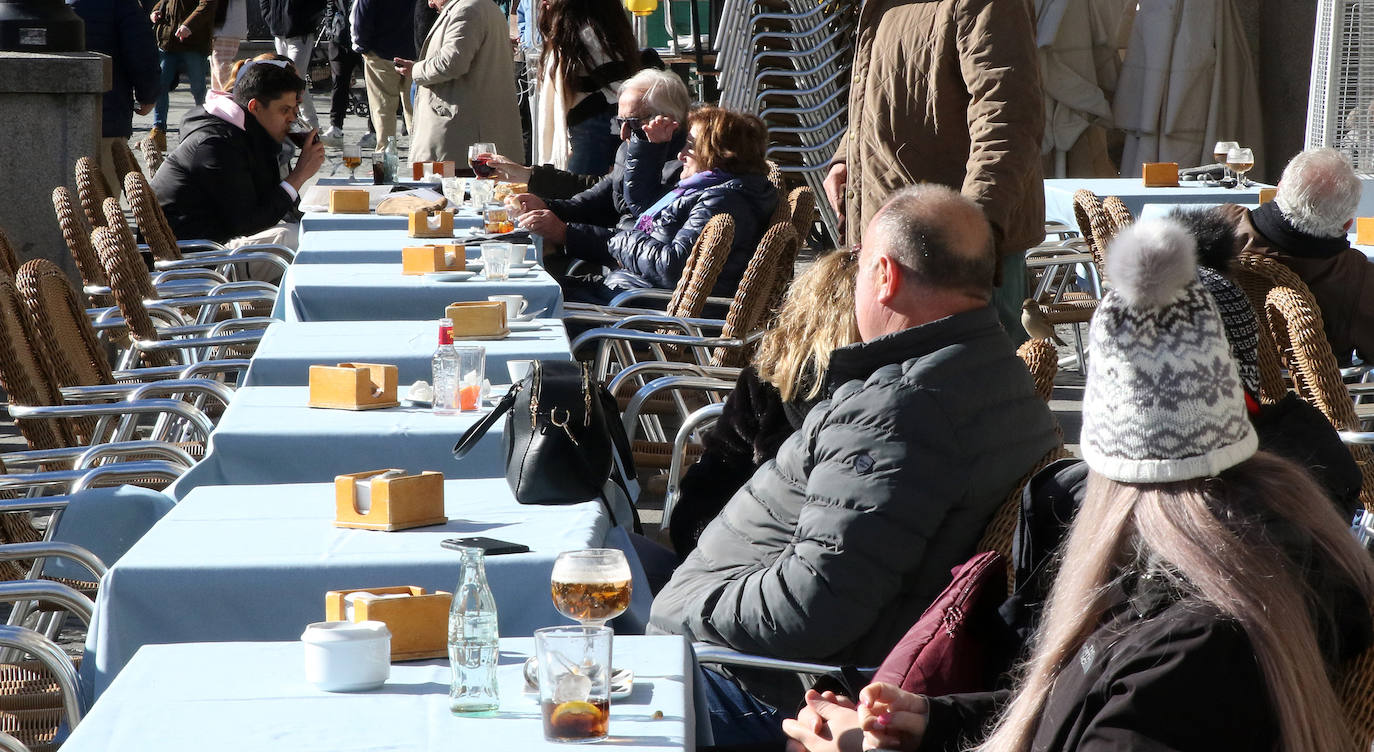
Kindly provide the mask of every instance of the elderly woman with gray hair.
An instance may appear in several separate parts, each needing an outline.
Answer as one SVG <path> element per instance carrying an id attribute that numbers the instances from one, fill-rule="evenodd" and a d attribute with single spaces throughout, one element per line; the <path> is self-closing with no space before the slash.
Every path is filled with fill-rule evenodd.
<path id="1" fill-rule="evenodd" d="M 1275 200 L 1252 210 L 1232 204 L 1220 208 L 1235 227 L 1239 250 L 1269 256 L 1289 267 L 1308 285 L 1322 310 L 1325 333 L 1340 364 L 1349 366 L 1354 351 L 1365 361 L 1374 360 L 1374 267 L 1362 251 L 1352 248 L 1347 237 L 1361 198 L 1362 185 L 1346 156 L 1334 148 L 1309 149 L 1295 156 L 1283 170 Z"/>

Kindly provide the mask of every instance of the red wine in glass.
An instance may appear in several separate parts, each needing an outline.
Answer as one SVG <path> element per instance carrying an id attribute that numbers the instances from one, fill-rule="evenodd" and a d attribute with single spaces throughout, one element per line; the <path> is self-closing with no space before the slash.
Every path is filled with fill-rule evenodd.
<path id="1" fill-rule="evenodd" d="M 492 168 L 486 158 L 474 158 L 469 160 L 471 166 L 476 177 L 481 178 L 490 178 L 494 173 L 494 168 Z"/>
<path id="2" fill-rule="evenodd" d="M 291 139 L 298 149 L 304 149 L 310 138 L 315 131 L 309 130 L 303 132 L 292 130 L 286 135 Z"/>

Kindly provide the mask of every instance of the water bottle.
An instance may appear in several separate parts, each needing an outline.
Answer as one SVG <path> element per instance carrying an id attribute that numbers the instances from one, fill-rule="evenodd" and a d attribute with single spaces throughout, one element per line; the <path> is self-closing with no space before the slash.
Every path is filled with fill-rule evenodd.
<path id="1" fill-rule="evenodd" d="M 388 137 L 384 154 L 385 176 L 386 183 L 391 184 L 396 183 L 399 166 L 399 157 L 394 136 Z"/>
<path id="2" fill-rule="evenodd" d="M 434 413 L 446 415 L 457 413 L 458 407 L 455 397 L 457 389 L 457 356 L 453 344 L 452 321 L 447 318 L 440 319 L 438 345 L 432 359 L 432 383 L 434 393 L 432 407 Z"/>
<path id="3" fill-rule="evenodd" d="M 497 667 L 499 650 L 497 608 L 485 575 L 483 549 L 463 547 L 459 585 L 454 591 L 449 624 L 448 648 L 452 673 L 450 708 L 453 713 L 491 712 L 499 707 L 499 690 L 497 680 Z"/>

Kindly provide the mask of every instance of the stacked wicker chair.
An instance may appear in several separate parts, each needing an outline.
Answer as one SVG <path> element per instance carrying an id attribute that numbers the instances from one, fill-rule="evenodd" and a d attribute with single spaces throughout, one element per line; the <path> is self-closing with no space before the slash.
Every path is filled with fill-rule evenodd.
<path id="1" fill-rule="evenodd" d="M 144 162 L 146 166 L 147 174 L 150 177 L 155 176 L 158 170 L 165 160 L 165 154 L 153 144 L 150 139 L 142 139 L 139 143 L 139 147 L 144 156 Z"/>
<path id="2" fill-rule="evenodd" d="M 18 267 L 17 255 L 12 243 L 3 228 L 0 228 L 0 270 L 8 274 L 13 275 Z"/>
<path id="3" fill-rule="evenodd" d="M 142 173 L 135 156 L 125 140 L 115 140 L 112 151 L 112 158 L 117 176 L 122 186 L 127 175 L 132 172 Z"/>
<path id="4" fill-rule="evenodd" d="M 108 280 L 100 264 L 90 240 L 91 228 L 83 216 L 77 214 L 72 202 L 70 191 L 65 187 L 59 186 L 53 190 L 52 201 L 64 239 L 85 285 L 92 304 L 103 307 L 113 305 L 113 297 L 107 292 L 96 292 L 100 290 L 108 290 Z"/>
<path id="5" fill-rule="evenodd" d="M 87 221 L 92 228 L 104 226 L 106 221 L 102 208 L 103 201 L 110 197 L 98 161 L 88 155 L 77 159 L 75 170 L 77 193 Z"/>

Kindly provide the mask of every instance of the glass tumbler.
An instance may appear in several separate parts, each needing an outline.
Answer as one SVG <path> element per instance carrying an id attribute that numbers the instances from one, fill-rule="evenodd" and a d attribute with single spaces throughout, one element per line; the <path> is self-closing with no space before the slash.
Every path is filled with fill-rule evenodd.
<path id="1" fill-rule="evenodd" d="M 545 739 L 549 741 L 578 743 L 600 741 L 608 737 L 612 643 L 612 630 L 607 627 L 568 626 L 543 628 L 534 631 L 539 680 L 540 703 Z"/>
<path id="2" fill-rule="evenodd" d="M 507 279 L 510 260 L 510 243 L 500 242 L 484 242 L 480 246 L 485 278 L 489 281 L 503 281 Z"/>
<path id="3" fill-rule="evenodd" d="M 461 412 L 470 412 L 479 410 L 481 406 L 482 385 L 484 380 L 485 347 L 465 345 L 454 347 L 457 360 L 458 388 L 458 407 Z"/>

